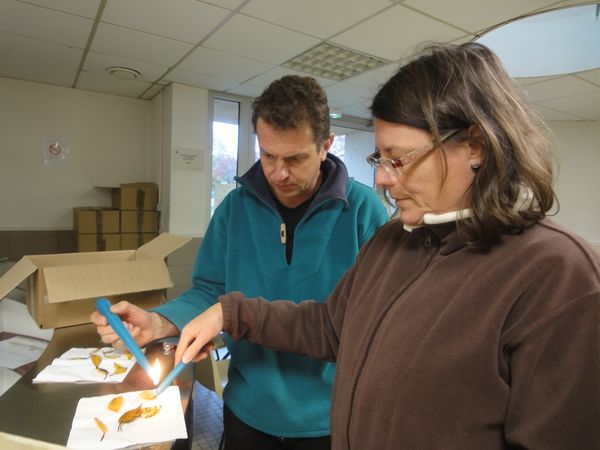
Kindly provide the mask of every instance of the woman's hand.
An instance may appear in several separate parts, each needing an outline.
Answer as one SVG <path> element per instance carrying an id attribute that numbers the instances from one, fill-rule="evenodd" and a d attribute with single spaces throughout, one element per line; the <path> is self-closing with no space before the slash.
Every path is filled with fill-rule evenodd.
<path id="1" fill-rule="evenodd" d="M 211 339 L 218 335 L 222 330 L 223 326 L 223 313 L 220 303 L 216 303 L 194 319 L 185 326 L 182 331 L 175 355 L 175 364 L 182 360 L 186 364 L 191 361 L 198 362 L 208 356 L 208 352 L 213 349 Z"/>

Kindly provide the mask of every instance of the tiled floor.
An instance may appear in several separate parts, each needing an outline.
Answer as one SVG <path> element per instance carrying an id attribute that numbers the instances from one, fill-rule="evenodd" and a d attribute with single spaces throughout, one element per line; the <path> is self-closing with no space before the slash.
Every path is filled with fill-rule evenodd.
<path id="1" fill-rule="evenodd" d="M 222 414 L 223 404 L 222 400 L 212 391 L 207 389 L 196 381 L 194 387 L 194 414 L 193 433 L 192 450 L 217 450 L 219 445 L 223 430 Z"/>

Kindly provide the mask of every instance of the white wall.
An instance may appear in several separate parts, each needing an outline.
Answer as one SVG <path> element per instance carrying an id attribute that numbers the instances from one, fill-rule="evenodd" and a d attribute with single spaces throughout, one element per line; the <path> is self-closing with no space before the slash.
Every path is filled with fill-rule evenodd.
<path id="1" fill-rule="evenodd" d="M 163 213 L 168 220 L 161 229 L 192 236 L 202 236 L 207 222 L 206 214 L 210 191 L 210 133 L 208 121 L 210 109 L 208 91 L 174 84 L 151 102 L 4 78 L 0 78 L 0 229 L 72 229 L 72 206 L 102 206 L 110 202 L 107 195 L 92 186 L 101 185 L 115 185 L 121 182 L 144 180 L 156 181 L 161 188 Z M 550 124 L 558 142 L 558 174 L 556 188 L 561 208 L 555 219 L 596 245 L 600 246 L 600 208 L 597 196 L 600 191 L 600 122 L 555 122 Z M 64 167 L 44 167 L 42 163 L 42 139 L 48 135 L 63 135 L 69 139 L 70 154 Z M 199 155 L 201 169 L 182 166 L 182 160 L 174 161 L 173 151 L 179 148 Z"/>
<path id="2" fill-rule="evenodd" d="M 558 168 L 556 187 L 560 208 L 555 220 L 574 231 L 596 246 L 600 248 L 600 201 L 598 197 L 600 193 L 600 122 L 554 122 L 549 124 L 556 137 L 558 144 L 557 154 Z"/>
<path id="3" fill-rule="evenodd" d="M 0 229 L 72 229 L 72 206 L 110 206 L 109 194 L 93 187 L 115 185 L 124 182 L 147 180 L 152 181 L 150 167 L 149 137 L 151 114 L 151 103 L 146 101 L 4 78 L 0 79 Z M 67 137 L 70 152 L 63 167 L 48 167 L 43 165 L 43 139 L 50 135 Z"/>

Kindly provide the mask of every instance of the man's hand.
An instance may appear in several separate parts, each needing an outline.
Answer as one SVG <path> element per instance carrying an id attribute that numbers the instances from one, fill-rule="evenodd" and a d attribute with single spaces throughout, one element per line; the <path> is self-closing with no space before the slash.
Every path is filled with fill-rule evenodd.
<path id="1" fill-rule="evenodd" d="M 175 364 L 182 360 L 186 364 L 191 361 L 198 362 L 207 357 L 209 352 L 213 349 L 211 339 L 218 335 L 223 329 L 223 311 L 220 303 L 216 303 L 194 319 L 185 326 L 182 331 L 175 355 Z"/>
<path id="2" fill-rule="evenodd" d="M 122 301 L 111 306 L 110 310 L 121 318 L 126 328 L 139 346 L 143 346 L 155 340 L 169 336 L 174 336 L 178 334 L 178 330 L 172 323 L 162 316 L 153 312 L 148 312 L 141 308 L 126 301 Z M 91 315 L 90 320 L 96 325 L 98 334 L 100 335 L 102 342 L 109 344 L 116 348 L 125 348 L 123 343 L 113 329 L 109 326 L 105 317 L 96 310 Z"/>

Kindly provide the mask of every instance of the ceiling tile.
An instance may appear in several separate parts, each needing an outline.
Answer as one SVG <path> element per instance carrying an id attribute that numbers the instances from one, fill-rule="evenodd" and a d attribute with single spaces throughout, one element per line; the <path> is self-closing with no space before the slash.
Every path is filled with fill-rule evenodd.
<path id="1" fill-rule="evenodd" d="M 141 73 L 140 80 L 148 82 L 153 82 L 160 78 L 168 69 L 168 67 L 119 57 L 95 52 L 88 52 L 83 69 L 87 72 L 91 72 L 105 74 L 108 67 L 115 66 L 124 67 L 136 70 Z"/>
<path id="2" fill-rule="evenodd" d="M 538 105 L 532 105 L 534 110 L 537 111 L 540 116 L 546 121 L 565 121 L 582 120 L 579 117 L 559 111 L 548 108 Z"/>
<path id="3" fill-rule="evenodd" d="M 288 75 L 307 76 L 312 76 L 292 69 L 281 67 L 277 67 L 248 81 L 247 83 L 252 85 L 257 86 L 262 90 L 266 88 L 272 81 L 279 79 L 284 76 Z M 335 81 L 313 76 L 314 79 L 323 87 L 335 83 Z"/>
<path id="4" fill-rule="evenodd" d="M 350 115 L 355 117 L 364 118 L 370 118 L 372 114 L 369 108 L 371 104 L 360 103 L 356 104 L 342 107 L 341 109 L 344 115 Z"/>
<path id="5" fill-rule="evenodd" d="M 566 97 L 540 102 L 538 102 L 539 105 L 553 109 L 577 115 L 579 111 L 595 111 L 600 109 L 600 89 L 598 89 L 594 92 L 590 92 L 583 94 Z"/>
<path id="6" fill-rule="evenodd" d="M 39 7 L 19 2 L 5 0 L 0 2 L 0 31 L 17 35 L 80 48 L 84 48 L 93 24 L 92 20 Z"/>
<path id="7" fill-rule="evenodd" d="M 3 58 L 16 58 L 56 66 L 67 67 L 76 70 L 83 54 L 83 50 L 76 48 L 58 44 L 51 43 L 4 33 L 0 33 L 0 56 Z"/>
<path id="8" fill-rule="evenodd" d="M 220 91 L 224 91 L 237 85 L 239 83 L 233 80 L 229 80 L 219 77 L 211 77 L 194 72 L 182 69 L 175 69 L 165 75 L 164 80 L 187 85 Z"/>
<path id="9" fill-rule="evenodd" d="M 391 6 L 389 0 L 330 0 L 326 1 L 318 0 L 305 0 L 293 2 L 289 2 L 278 0 L 252 0 L 240 10 L 240 12 L 281 26 L 323 39 L 327 38 L 361 21 L 365 18 Z"/>
<path id="10" fill-rule="evenodd" d="M 94 73 L 85 71 L 80 73 L 77 86 L 80 89 L 94 91 L 116 95 L 136 98 L 141 95 L 144 91 L 150 87 L 150 83 L 137 80 L 124 80 L 115 78 L 105 74 Z"/>
<path id="11" fill-rule="evenodd" d="M 458 0 L 443 2 L 436 0 L 408 0 L 402 3 L 434 17 L 437 17 L 462 29 L 471 32 L 475 32 L 483 30 L 516 17 L 556 3 L 551 0 L 529 0 L 525 1 L 519 0 L 488 1 L 474 0 Z"/>
<path id="12" fill-rule="evenodd" d="M 338 82 L 325 88 L 328 98 L 329 105 L 335 108 L 352 105 L 358 103 L 363 102 L 366 104 L 370 104 L 374 94 L 374 90 L 361 88 L 357 86 L 350 85 L 343 82 Z"/>
<path id="13" fill-rule="evenodd" d="M 100 4 L 100 0 L 54 0 L 50 1 L 46 0 L 26 0 L 27 3 L 38 5 L 45 8 L 77 15 L 89 18 L 94 19 L 97 13 Z"/>
<path id="14" fill-rule="evenodd" d="M 526 86 L 531 84 L 535 84 L 541 82 L 550 80 L 555 78 L 559 78 L 561 76 L 554 75 L 553 76 L 541 77 L 519 77 L 513 78 L 513 80 L 517 85 L 522 86 Z"/>
<path id="15" fill-rule="evenodd" d="M 530 101 L 538 103 L 542 101 L 576 95 L 594 91 L 599 88 L 589 82 L 570 76 L 553 79 L 535 84 L 531 84 L 523 87 Z"/>
<path id="16" fill-rule="evenodd" d="M 112 25 L 101 23 L 98 27 L 95 37 L 90 49 L 92 51 L 133 59 L 166 66 L 172 66 L 192 48 L 191 44 L 183 43 L 178 41 L 120 27 Z"/>
<path id="17" fill-rule="evenodd" d="M 234 10 L 240 6 L 244 1 L 245 0 L 201 0 L 202 3 L 210 4 L 214 5 L 231 10 Z"/>
<path id="18" fill-rule="evenodd" d="M 74 80 L 77 72 L 76 69 L 72 69 L 13 58 L 3 58 L 0 67 L 0 76 L 55 85 L 70 87 Z"/>
<path id="19" fill-rule="evenodd" d="M 271 64 L 279 64 L 284 62 L 318 43 L 318 40 L 299 33 L 257 20 L 253 18 L 240 15 L 235 15 L 224 25 L 204 42 L 203 46 Z"/>
<path id="20" fill-rule="evenodd" d="M 395 62 L 413 53 L 416 47 L 426 41 L 447 41 L 464 36 L 464 32 L 402 6 L 396 6 L 331 39 L 335 43 Z M 367 39 L 366 36 L 376 36 L 376 39 Z"/>
<path id="21" fill-rule="evenodd" d="M 600 69 L 596 69 L 596 70 L 587 71 L 585 72 L 581 72 L 576 74 L 578 78 L 581 78 L 597 85 L 600 86 Z"/>
<path id="22" fill-rule="evenodd" d="M 264 63 L 239 56 L 234 55 L 203 47 L 198 47 L 183 61 L 177 67 L 215 77 L 224 77 L 231 80 L 242 82 L 271 69 L 273 65 Z"/>
<path id="23" fill-rule="evenodd" d="M 202 3 L 195 0 L 170 0 L 166 2 L 162 0 L 109 0 L 102 16 L 102 21 L 124 27 L 190 43 L 197 44 L 225 18 L 231 12 L 225 9 Z"/>
<path id="24" fill-rule="evenodd" d="M 253 98 L 258 97 L 261 93 L 263 89 L 260 87 L 248 84 L 249 83 L 245 83 L 229 89 L 226 92 L 234 94 Z"/>
<path id="25" fill-rule="evenodd" d="M 166 85 L 161 85 L 163 84 L 156 83 L 151 86 L 142 94 L 140 98 L 148 100 L 152 99 L 157 95 L 164 89 Z"/>

